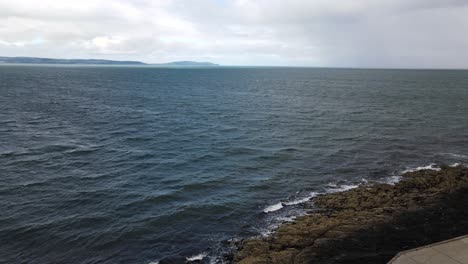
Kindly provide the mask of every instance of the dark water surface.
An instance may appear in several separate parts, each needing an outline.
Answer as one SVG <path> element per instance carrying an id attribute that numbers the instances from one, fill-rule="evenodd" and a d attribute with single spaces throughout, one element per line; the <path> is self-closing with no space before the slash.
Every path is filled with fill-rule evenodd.
<path id="1" fill-rule="evenodd" d="M 232 238 L 256 235 L 267 230 L 269 225 L 300 210 L 300 200 L 332 187 L 345 188 L 364 181 L 385 180 L 405 169 L 436 163 L 468 163 L 468 71 L 378 70 L 276 68 L 189 68 L 171 69 L 140 67 L 76 67 L 0 66 L 0 263 L 149 263 L 170 255 L 192 256 L 203 253 L 215 256 L 223 249 L 222 241 Z M 281 201 L 285 202 L 282 209 L 272 206 Z"/>

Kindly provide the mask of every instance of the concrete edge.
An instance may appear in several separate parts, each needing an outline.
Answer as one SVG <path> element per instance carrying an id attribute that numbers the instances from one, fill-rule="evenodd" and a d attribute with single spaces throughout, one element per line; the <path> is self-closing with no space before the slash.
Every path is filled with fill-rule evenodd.
<path id="1" fill-rule="evenodd" d="M 458 240 L 465 238 L 468 238 L 468 235 L 465 235 L 461 236 L 438 242 L 415 248 L 399 252 L 386 264 L 391 264 L 395 262 L 398 258 L 407 253 L 415 251 L 426 248 L 432 247 L 437 245 L 444 244 L 448 242 L 450 242 Z"/>

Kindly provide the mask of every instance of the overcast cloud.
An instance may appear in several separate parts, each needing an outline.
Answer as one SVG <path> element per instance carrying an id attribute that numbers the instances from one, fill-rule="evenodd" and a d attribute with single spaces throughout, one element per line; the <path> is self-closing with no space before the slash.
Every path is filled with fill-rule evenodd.
<path id="1" fill-rule="evenodd" d="M 56 0 L 0 0 L 0 56 L 28 56 L 62 58 L 96 58 L 122 60 L 139 60 L 150 63 L 184 60 L 210 61 L 227 65 L 267 65 L 418 68 L 468 68 L 468 0 L 260 0 L 256 1 L 238 0 L 89 0 L 70 1 Z"/>

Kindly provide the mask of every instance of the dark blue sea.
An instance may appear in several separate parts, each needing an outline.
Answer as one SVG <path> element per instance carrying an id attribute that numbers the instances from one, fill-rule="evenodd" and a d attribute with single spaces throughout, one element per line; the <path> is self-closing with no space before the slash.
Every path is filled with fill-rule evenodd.
<path id="1" fill-rule="evenodd" d="M 468 163 L 468 71 L 442 70 L 386 70 L 295 68 L 176 68 L 77 66 L 24 66 L 2 65 L 0 71 L 0 263 L 154 263 L 167 256 L 202 258 L 206 262 L 220 262 L 220 256 L 229 250 L 229 241 L 268 233 L 279 223 L 305 213 L 303 203 L 318 193 L 344 190 L 365 182 L 395 182 L 404 170 L 425 166 L 435 168 L 440 164 Z"/>

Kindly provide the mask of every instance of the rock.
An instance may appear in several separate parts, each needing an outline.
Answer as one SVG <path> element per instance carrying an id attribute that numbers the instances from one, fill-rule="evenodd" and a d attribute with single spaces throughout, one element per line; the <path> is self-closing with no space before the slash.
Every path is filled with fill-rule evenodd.
<path id="1" fill-rule="evenodd" d="M 287 223 L 279 227 L 272 236 L 264 238 L 248 239 L 241 242 L 233 260 L 240 263 L 385 263 L 399 251 L 459 235 L 468 234 L 468 219 L 465 212 L 465 206 L 468 202 L 468 168 L 461 166 L 441 166 L 441 171 L 426 170 L 404 173 L 402 181 L 394 185 L 382 184 L 366 185 L 344 192 L 319 195 L 310 202 L 320 210 L 314 209 L 312 214 L 298 218 L 292 223 Z"/>

